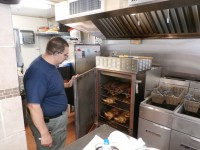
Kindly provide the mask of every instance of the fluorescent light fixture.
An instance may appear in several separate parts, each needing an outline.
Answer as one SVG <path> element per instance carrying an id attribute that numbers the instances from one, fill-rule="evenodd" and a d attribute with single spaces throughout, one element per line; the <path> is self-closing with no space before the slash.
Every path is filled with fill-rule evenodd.
<path id="1" fill-rule="evenodd" d="M 18 7 L 26 7 L 30 8 L 43 9 L 50 9 L 51 7 L 51 6 L 47 1 L 43 0 L 21 0 L 19 4 L 18 3 Z"/>

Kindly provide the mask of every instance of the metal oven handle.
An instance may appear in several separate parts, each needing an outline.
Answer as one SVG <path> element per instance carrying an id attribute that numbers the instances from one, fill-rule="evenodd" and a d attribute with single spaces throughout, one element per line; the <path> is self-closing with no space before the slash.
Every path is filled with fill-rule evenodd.
<path id="1" fill-rule="evenodd" d="M 191 139 L 192 141 L 200 143 L 200 139 L 198 139 L 191 137 Z"/>
<path id="2" fill-rule="evenodd" d="M 137 84 L 142 83 L 142 80 L 136 80 L 135 83 Z"/>
<path id="3" fill-rule="evenodd" d="M 158 137 L 161 137 L 161 135 L 151 131 L 147 130 L 146 131 L 146 132 L 152 135 L 154 135 Z"/>
<path id="4" fill-rule="evenodd" d="M 182 147 L 186 149 L 193 150 L 197 150 L 197 149 L 190 146 L 184 144 L 180 144 L 180 147 Z"/>
<path id="5" fill-rule="evenodd" d="M 135 93 L 138 94 L 139 92 L 138 88 L 138 84 L 142 83 L 142 80 L 136 80 L 135 83 Z"/>

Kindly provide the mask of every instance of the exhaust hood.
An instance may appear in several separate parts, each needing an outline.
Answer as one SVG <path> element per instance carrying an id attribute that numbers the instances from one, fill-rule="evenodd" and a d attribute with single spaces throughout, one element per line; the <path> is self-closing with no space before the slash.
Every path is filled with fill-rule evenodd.
<path id="1" fill-rule="evenodd" d="M 79 30 L 85 32 L 89 33 L 97 37 L 104 39 L 123 39 L 146 38 L 200 38 L 200 0 L 159 0 L 146 3 L 140 3 L 126 8 L 115 10 L 94 14 L 78 17 L 61 20 L 58 20 L 58 22 Z"/>

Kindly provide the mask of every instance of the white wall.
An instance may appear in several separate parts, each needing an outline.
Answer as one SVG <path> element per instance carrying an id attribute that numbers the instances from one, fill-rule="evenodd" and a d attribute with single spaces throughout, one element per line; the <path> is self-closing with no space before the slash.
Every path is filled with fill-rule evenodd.
<path id="1" fill-rule="evenodd" d="M 27 145 L 25 132 L 23 114 L 21 97 L 19 92 L 19 88 L 17 72 L 16 54 L 15 50 L 12 23 L 11 13 L 10 6 L 5 4 L 0 4 L 0 17 L 2 21 L 0 25 L 1 29 L 0 34 L 0 48 L 1 54 L 0 65 L 1 63 L 0 70 L 1 75 L 0 82 L 0 137 L 0 150 L 27 150 Z"/>
<path id="2" fill-rule="evenodd" d="M 41 51 L 44 51 L 46 44 L 49 38 L 47 37 L 41 37 L 35 36 L 35 44 L 31 44 L 21 45 L 21 50 L 24 63 L 24 70 L 26 70 L 30 64 L 35 58 L 41 54 Z M 48 26 L 48 22 L 47 18 L 40 18 L 32 17 L 22 16 L 12 15 L 13 27 L 13 28 L 17 28 L 21 30 L 31 30 L 35 32 L 36 33 L 38 28 L 42 26 Z"/>

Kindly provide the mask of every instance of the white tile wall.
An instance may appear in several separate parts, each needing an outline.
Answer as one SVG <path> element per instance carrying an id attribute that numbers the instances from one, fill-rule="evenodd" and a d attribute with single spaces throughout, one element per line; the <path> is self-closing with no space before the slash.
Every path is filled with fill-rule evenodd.
<path id="1" fill-rule="evenodd" d="M 23 132 L 17 133 L 16 134 L 6 138 L 4 140 L 0 141 L 0 150 L 27 150 L 26 136 L 25 131 L 21 131 Z"/>
<path id="2" fill-rule="evenodd" d="M 23 115 L 22 106 L 21 98 L 19 95 L 18 97 L 14 97 L 0 101 L 1 112 L 3 117 L 2 116 L 3 127 L 5 131 L 5 137 L 11 136 L 13 134 L 17 134 L 15 133 L 20 132 L 25 130 L 24 125 Z"/>
<path id="3" fill-rule="evenodd" d="M 3 118 L 1 111 L 1 106 L 0 109 L 0 141 L 4 138 L 5 132 L 4 134 L 3 121 L 2 122 Z"/>
<path id="4" fill-rule="evenodd" d="M 0 72 L 1 76 L 0 81 L 0 98 L 1 96 L 0 103 L 0 150 L 27 150 L 26 137 L 25 133 L 23 115 L 21 97 L 17 95 L 19 94 L 18 89 L 19 85 L 18 80 L 17 71 L 16 54 L 14 45 L 14 41 L 12 21 L 11 13 L 10 9 L 10 5 L 2 4 L 0 2 L 0 16 L 1 20 L 3 20 L 0 25 L 1 29 L 0 34 Z M 6 99 L 7 94 L 12 98 L 7 98 Z M 16 95 L 12 95 L 12 94 L 16 94 Z"/>
<path id="5" fill-rule="evenodd" d="M 0 81 L 0 90 L 3 89 L 8 89 L 12 88 L 17 87 L 19 86 L 17 72 L 17 68 L 16 59 L 15 48 L 13 47 L 2 47 L 0 46 L 0 64 L 0 72 L 1 76 Z"/>
<path id="6" fill-rule="evenodd" d="M 0 16 L 1 20 L 2 20 L 0 25 L 1 29 L 0 34 L 0 46 L 14 46 L 14 40 L 13 40 L 14 38 L 13 33 L 12 18 L 10 10 L 10 5 L 2 4 L 0 2 Z"/>

